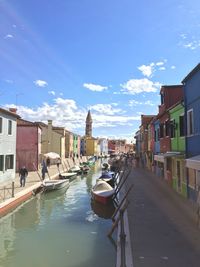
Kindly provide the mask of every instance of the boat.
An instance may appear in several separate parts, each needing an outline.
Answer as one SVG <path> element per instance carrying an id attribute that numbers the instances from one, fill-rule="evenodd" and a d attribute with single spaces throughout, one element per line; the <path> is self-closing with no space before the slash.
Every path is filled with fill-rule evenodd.
<path id="1" fill-rule="evenodd" d="M 110 167 L 111 166 L 107 163 L 103 163 L 101 166 L 102 170 L 105 171 L 109 171 Z"/>
<path id="2" fill-rule="evenodd" d="M 102 172 L 102 175 L 96 180 L 98 181 L 102 180 L 106 182 L 113 187 L 115 186 L 114 174 L 113 172 L 109 172 L 105 171 L 107 172 Z"/>
<path id="3" fill-rule="evenodd" d="M 61 189 L 65 187 L 69 187 L 69 180 L 44 180 L 42 183 L 43 189 L 44 187 L 44 192 L 55 190 L 57 190 Z"/>
<path id="4" fill-rule="evenodd" d="M 103 204 L 93 200 L 91 202 L 91 207 L 94 213 L 97 215 L 101 218 L 107 219 L 111 219 L 113 214 L 114 214 L 116 208 L 115 207 L 114 203 L 113 202 L 106 204 L 108 205 L 103 205 Z"/>
<path id="5" fill-rule="evenodd" d="M 76 178 L 77 174 L 76 172 L 64 172 L 59 174 L 59 179 L 63 180 L 63 179 L 67 180 L 66 179 L 70 181 L 74 180 Z"/>
<path id="6" fill-rule="evenodd" d="M 77 173 L 78 174 L 82 172 L 80 167 L 77 165 L 74 166 L 69 169 L 69 172 Z"/>
<path id="7" fill-rule="evenodd" d="M 112 196 L 114 195 L 115 191 L 115 189 L 110 186 L 106 181 L 100 180 L 96 182 L 95 186 L 91 189 L 92 198 L 98 202 L 103 203 L 101 204 L 106 204 L 112 201 Z"/>

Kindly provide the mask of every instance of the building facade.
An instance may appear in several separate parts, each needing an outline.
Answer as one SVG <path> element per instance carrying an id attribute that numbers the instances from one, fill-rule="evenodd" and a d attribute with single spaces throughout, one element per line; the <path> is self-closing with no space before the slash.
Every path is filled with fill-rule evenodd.
<path id="1" fill-rule="evenodd" d="M 17 120 L 19 117 L 16 113 L 16 109 L 11 109 L 10 111 L 0 108 L 0 183 L 8 182 L 14 180 L 15 176 L 16 168 L 16 150 Z"/>

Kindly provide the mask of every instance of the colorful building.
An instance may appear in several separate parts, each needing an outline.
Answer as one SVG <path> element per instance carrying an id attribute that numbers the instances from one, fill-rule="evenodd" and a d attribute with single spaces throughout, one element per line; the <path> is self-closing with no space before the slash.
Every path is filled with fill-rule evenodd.
<path id="1" fill-rule="evenodd" d="M 105 138 L 99 138 L 100 151 L 100 155 L 103 156 L 108 155 L 108 140 Z"/>
<path id="2" fill-rule="evenodd" d="M 38 123 L 36 123 L 21 119 L 17 119 L 17 133 L 16 154 L 16 170 L 18 171 L 21 167 L 25 166 L 26 167 L 28 171 L 33 171 L 38 170 L 39 163 L 41 162 L 41 128 Z"/>
<path id="3" fill-rule="evenodd" d="M 173 127 L 174 127 L 170 122 L 169 108 L 176 104 L 178 102 L 183 100 L 183 85 L 172 85 L 166 86 L 166 85 L 161 87 L 160 93 L 161 97 L 161 105 L 159 105 L 159 111 L 157 117 L 158 120 L 159 118 L 159 124 L 160 150 L 160 154 L 153 158 L 161 163 L 159 163 L 160 166 L 161 174 L 164 174 L 164 178 L 167 180 L 170 185 L 172 185 L 172 160 L 171 158 L 172 154 L 167 153 L 171 151 L 171 141 L 170 132 Z"/>
<path id="4" fill-rule="evenodd" d="M 63 130 L 61 129 L 62 133 L 60 133 L 58 128 L 60 128 L 61 127 L 54 127 L 58 129 L 56 130 L 54 130 L 52 124 L 52 120 L 48 120 L 48 125 L 44 123 L 40 122 L 37 122 L 39 126 L 40 126 L 42 130 L 41 135 L 41 154 L 43 155 L 50 152 L 54 152 L 60 155 L 60 157 L 64 158 L 65 154 L 65 135 L 63 134 Z"/>
<path id="5" fill-rule="evenodd" d="M 196 201 L 197 196 L 200 184 L 200 92 L 199 88 L 200 82 L 200 64 L 198 64 L 184 79 L 182 82 L 184 86 L 184 98 L 185 106 L 186 128 L 187 133 L 186 138 L 186 163 L 187 171 L 188 195 L 189 199 Z"/>
<path id="6" fill-rule="evenodd" d="M 16 109 L 10 109 L 10 111 L 0 108 L 0 183 L 2 183 L 14 180 L 15 176 L 16 166 L 16 129 L 17 121 L 20 117 L 16 114 Z"/>
<path id="7" fill-rule="evenodd" d="M 65 157 L 68 158 L 72 158 L 74 155 L 74 134 L 71 132 L 66 130 L 65 137 L 66 135 L 65 142 Z"/>
<path id="8" fill-rule="evenodd" d="M 148 126 L 151 121 L 154 117 L 156 115 L 141 115 L 141 124 L 140 128 L 141 142 L 141 162 L 142 166 L 149 168 L 150 168 L 150 164 L 151 156 L 149 151 L 148 150 Z"/>
<path id="9" fill-rule="evenodd" d="M 169 109 L 170 118 L 171 132 L 170 130 L 171 143 L 171 147 L 172 175 L 172 185 L 175 190 L 180 193 L 184 196 L 187 197 L 187 185 L 185 169 L 185 123 L 184 108 L 184 104 L 181 100 L 180 102 Z"/>

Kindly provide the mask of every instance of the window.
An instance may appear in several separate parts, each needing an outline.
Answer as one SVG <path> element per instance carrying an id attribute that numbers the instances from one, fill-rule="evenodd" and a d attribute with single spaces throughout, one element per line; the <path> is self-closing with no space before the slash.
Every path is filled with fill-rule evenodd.
<path id="1" fill-rule="evenodd" d="M 6 155 L 5 162 L 5 170 L 9 169 L 13 169 L 14 167 L 14 155 Z"/>
<path id="2" fill-rule="evenodd" d="M 4 155 L 0 155 L 0 171 L 4 171 Z"/>
<path id="3" fill-rule="evenodd" d="M 0 116 L 0 133 L 2 133 L 2 132 L 3 128 L 2 130 L 3 126 L 3 120 Z"/>
<path id="4" fill-rule="evenodd" d="M 164 94 L 162 92 L 161 97 L 161 105 L 164 104 Z"/>
<path id="5" fill-rule="evenodd" d="M 175 120 L 171 120 L 170 123 L 170 137 L 173 138 L 175 137 Z"/>
<path id="6" fill-rule="evenodd" d="M 8 120 L 8 135 L 12 135 L 12 121 L 10 120 Z"/>
<path id="7" fill-rule="evenodd" d="M 185 130 L 184 119 L 184 115 L 181 115 L 179 118 L 179 122 L 180 136 L 184 136 L 185 134 Z"/>
<path id="8" fill-rule="evenodd" d="M 187 134 L 190 135 L 194 134 L 194 128 L 193 113 L 193 109 L 192 109 L 188 111 L 187 112 L 187 123 L 188 121 L 187 126 Z"/>
<path id="9" fill-rule="evenodd" d="M 170 136 L 170 123 L 168 119 L 166 122 L 165 120 L 165 136 Z"/>
<path id="10" fill-rule="evenodd" d="M 160 138 L 163 138 L 164 136 L 164 124 L 160 124 Z"/>

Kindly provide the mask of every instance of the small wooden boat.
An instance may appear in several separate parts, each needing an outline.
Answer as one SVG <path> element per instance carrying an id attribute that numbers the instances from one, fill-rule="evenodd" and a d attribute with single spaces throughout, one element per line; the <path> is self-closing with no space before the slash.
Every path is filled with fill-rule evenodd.
<path id="1" fill-rule="evenodd" d="M 70 181 L 74 180 L 76 178 L 77 174 L 76 172 L 63 172 L 65 173 L 60 173 L 59 175 L 59 179 L 64 180 L 62 179 L 66 179 Z"/>
<path id="2" fill-rule="evenodd" d="M 92 189 L 91 191 L 92 195 L 92 198 L 97 201 L 103 204 L 105 204 L 109 203 L 112 199 L 113 194 L 115 193 L 115 189 L 114 189 L 106 182 L 102 180 L 99 180 Z"/>
<path id="3" fill-rule="evenodd" d="M 69 172 L 77 173 L 81 173 L 81 168 L 77 165 L 74 166 L 69 169 Z"/>
<path id="4" fill-rule="evenodd" d="M 61 189 L 65 187 L 69 187 L 69 180 L 44 180 L 42 183 L 42 185 L 44 189 L 45 193 L 47 191 L 57 190 Z"/>
<path id="5" fill-rule="evenodd" d="M 106 204 L 108 205 L 103 205 L 103 204 L 93 200 L 91 202 L 91 207 L 95 214 L 99 216 L 101 218 L 107 219 L 111 219 L 113 214 L 114 214 L 116 208 L 115 207 L 113 202 Z"/>
<path id="6" fill-rule="evenodd" d="M 87 174 L 90 169 L 91 168 L 87 165 L 81 164 L 80 167 L 81 171 L 83 174 Z"/>

